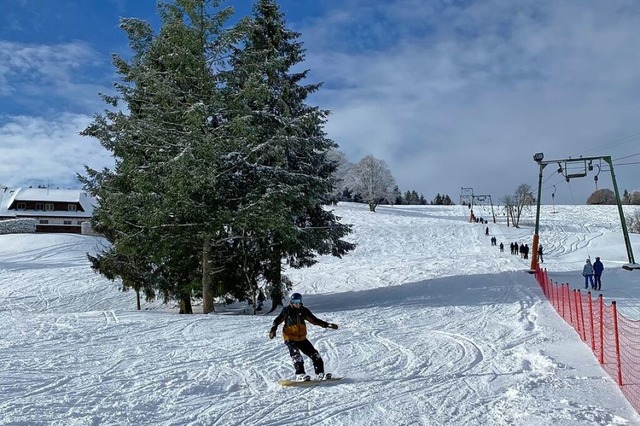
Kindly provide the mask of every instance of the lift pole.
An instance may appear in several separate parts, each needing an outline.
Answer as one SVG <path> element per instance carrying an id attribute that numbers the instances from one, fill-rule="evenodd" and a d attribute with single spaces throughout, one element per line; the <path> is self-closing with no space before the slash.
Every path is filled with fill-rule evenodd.
<path id="1" fill-rule="evenodd" d="M 563 173 L 568 183 L 571 178 L 581 177 L 586 176 L 588 170 L 593 169 L 590 165 L 593 160 L 604 160 L 609 166 L 621 224 L 629 263 L 622 266 L 627 270 L 640 269 L 640 265 L 636 264 L 634 259 L 633 252 L 629 237 L 625 218 L 614 173 L 613 164 L 610 156 L 585 157 L 543 161 L 544 156 L 543 153 L 536 153 L 533 157 L 539 166 L 538 189 L 538 194 L 536 206 L 536 220 L 532 248 L 532 255 L 531 264 L 529 272 L 534 273 L 538 265 L 539 222 L 540 215 L 541 191 L 543 172 L 544 167 L 549 164 L 557 163 L 559 167 L 558 172 Z M 581 162 L 585 169 L 581 172 L 570 174 L 566 172 L 567 164 L 572 164 Z M 589 166 L 586 165 L 589 161 Z"/>

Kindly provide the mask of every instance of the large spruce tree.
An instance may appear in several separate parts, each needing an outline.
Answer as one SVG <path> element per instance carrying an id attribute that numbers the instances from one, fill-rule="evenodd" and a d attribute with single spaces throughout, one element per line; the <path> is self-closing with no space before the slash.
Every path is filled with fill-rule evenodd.
<path id="1" fill-rule="evenodd" d="M 306 103 L 308 96 L 320 88 L 320 84 L 304 84 L 309 70 L 297 72 L 291 70 L 304 61 L 304 51 L 299 34 L 286 28 L 284 18 L 274 0 L 259 0 L 254 4 L 252 17 L 242 20 L 238 26 L 238 31 L 244 34 L 241 45 L 233 50 L 230 61 L 231 69 L 225 75 L 225 88 L 232 122 L 236 124 L 234 137 L 245 162 L 245 173 L 239 176 L 237 210 L 252 210 L 253 214 L 245 216 L 248 221 L 237 224 L 234 231 L 251 238 L 251 243 L 244 244 L 263 260 L 261 273 L 268 284 L 274 309 L 281 301 L 288 282 L 282 275 L 283 260 L 291 267 L 311 266 L 318 254 L 344 255 L 355 246 L 341 239 L 350 232 L 350 226 L 339 223 L 338 218 L 321 206 L 329 200 L 335 184 L 332 176 L 338 164 L 327 156 L 330 149 L 338 146 L 326 136 L 323 127 L 330 112 Z"/>
<path id="2" fill-rule="evenodd" d="M 221 105 L 216 68 L 228 39 L 221 27 L 230 14 L 230 10 L 217 10 L 219 1 L 178 0 L 174 3 L 159 4 L 162 27 L 157 35 L 147 22 L 137 19 L 122 19 L 121 26 L 127 34 L 134 56 L 129 60 L 114 55 L 113 62 L 122 81 L 115 84 L 117 96 L 102 96 L 113 109 L 98 115 L 82 134 L 97 138 L 105 148 L 113 152 L 116 163 L 115 169 L 98 172 L 90 169 L 81 179 L 100 201 L 94 217 L 94 227 L 113 243 L 108 251 L 91 260 L 95 268 L 116 277 L 129 277 L 131 268 L 145 268 L 136 275 L 149 277 L 148 285 L 161 292 L 166 299 L 177 298 L 181 304 L 181 313 L 191 313 L 191 290 L 198 275 L 200 254 L 205 236 L 216 232 L 229 215 L 225 213 L 223 199 L 219 190 L 222 172 L 218 160 L 224 152 L 224 139 L 217 130 L 220 126 Z M 140 264 L 107 262 L 105 257 L 121 260 L 140 258 L 149 260 Z"/>
<path id="3" fill-rule="evenodd" d="M 255 294 L 261 281 L 269 283 L 275 304 L 280 303 L 287 279 L 281 275 L 284 258 L 291 267 L 310 266 L 320 254 L 344 255 L 355 246 L 341 239 L 351 230 L 322 206 L 333 188 L 334 163 L 327 158 L 327 150 L 336 146 L 322 131 L 328 112 L 306 104 L 305 100 L 319 85 L 303 85 L 307 72 L 293 73 L 289 70 L 304 59 L 298 34 L 285 29 L 283 17 L 274 1 L 257 1 L 253 15 L 228 30 L 221 29 L 231 11 L 219 9 L 219 1 L 179 0 L 158 6 L 163 25 L 156 35 L 148 23 L 135 19 L 121 20 L 134 54 L 130 61 L 115 55 L 114 64 L 122 82 L 116 84 L 117 95 L 103 98 L 112 109 L 98 115 L 82 134 L 97 138 L 116 158 L 115 170 L 90 170 L 80 179 L 101 202 L 95 211 L 94 226 L 113 243 L 107 251 L 90 258 L 95 269 L 111 278 L 121 277 L 124 286 L 144 291 L 148 297 L 158 293 L 180 301 L 180 313 L 192 313 L 191 297 L 202 296 L 204 313 L 212 312 L 214 296 L 229 295 L 240 298 Z"/>

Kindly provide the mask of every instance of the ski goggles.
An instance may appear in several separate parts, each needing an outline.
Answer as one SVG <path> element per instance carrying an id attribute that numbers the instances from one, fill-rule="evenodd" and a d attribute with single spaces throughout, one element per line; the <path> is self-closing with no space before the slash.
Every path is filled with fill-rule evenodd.
<path id="1" fill-rule="evenodd" d="M 302 300 L 300 299 L 292 299 L 291 302 L 291 304 L 296 305 L 300 305 L 302 304 Z"/>

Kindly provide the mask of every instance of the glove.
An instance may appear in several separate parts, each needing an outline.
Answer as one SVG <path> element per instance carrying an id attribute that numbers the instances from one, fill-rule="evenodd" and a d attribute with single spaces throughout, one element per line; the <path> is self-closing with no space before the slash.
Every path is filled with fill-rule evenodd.
<path id="1" fill-rule="evenodd" d="M 269 332 L 269 338 L 272 339 L 276 336 L 276 328 L 271 328 Z"/>
<path id="2" fill-rule="evenodd" d="M 328 326 L 328 328 L 334 329 L 338 329 L 338 325 L 333 323 L 329 323 Z"/>

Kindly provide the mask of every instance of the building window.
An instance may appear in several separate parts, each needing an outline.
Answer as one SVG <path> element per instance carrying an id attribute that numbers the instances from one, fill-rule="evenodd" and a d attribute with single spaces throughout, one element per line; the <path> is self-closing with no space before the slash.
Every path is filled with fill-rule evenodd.
<path id="1" fill-rule="evenodd" d="M 54 209 L 54 204 L 52 203 L 46 203 L 45 206 L 45 210 L 48 211 L 53 211 Z"/>
<path id="2" fill-rule="evenodd" d="M 77 206 L 74 204 L 68 204 L 68 211 L 73 212 L 77 211 Z"/>
<path id="3" fill-rule="evenodd" d="M 77 221 L 77 225 L 82 225 L 83 221 L 79 221 L 81 220 Z"/>
<path id="4" fill-rule="evenodd" d="M 45 219 L 43 219 L 39 220 L 39 223 L 42 224 L 48 224 L 49 222 L 49 221 Z"/>
<path id="5" fill-rule="evenodd" d="M 26 210 L 26 203 L 22 202 L 18 203 L 17 204 L 17 209 L 20 210 Z"/>
<path id="6" fill-rule="evenodd" d="M 44 203 L 36 203 L 35 206 L 35 210 L 44 210 Z"/>
<path id="7" fill-rule="evenodd" d="M 69 220 L 65 220 L 64 223 L 64 225 L 71 225 L 72 223 L 73 222 Z"/>

